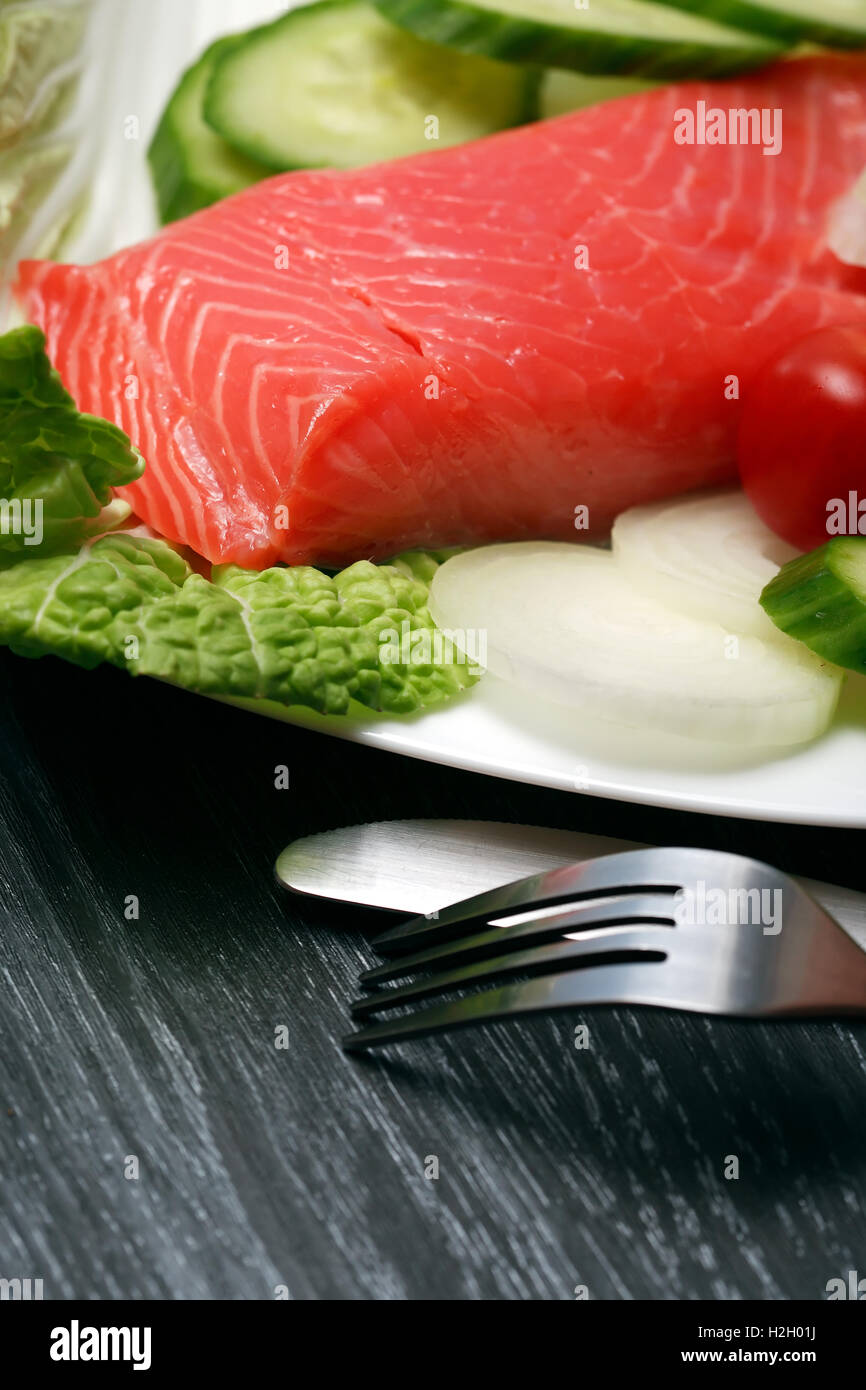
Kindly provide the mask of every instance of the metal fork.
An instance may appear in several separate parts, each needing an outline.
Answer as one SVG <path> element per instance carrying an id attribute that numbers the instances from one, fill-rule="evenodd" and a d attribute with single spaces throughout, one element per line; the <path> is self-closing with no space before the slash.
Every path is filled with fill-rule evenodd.
<path id="1" fill-rule="evenodd" d="M 795 881 L 764 863 L 732 854 L 683 848 L 656 848 L 620 853 L 544 872 L 460 902 L 432 916 L 414 919 L 378 937 L 372 946 L 389 961 L 360 975 L 360 984 L 371 992 L 354 1003 L 351 1014 L 360 1021 L 397 1008 L 407 1010 L 389 1021 L 371 1023 L 342 1040 L 345 1050 L 358 1051 L 485 1022 L 599 1004 L 642 1005 L 722 1015 L 761 1017 L 866 1014 L 866 953 Z M 465 990 L 517 975 L 531 978 L 466 995 Z M 463 991 L 462 998 L 418 1009 L 421 1001 Z"/>

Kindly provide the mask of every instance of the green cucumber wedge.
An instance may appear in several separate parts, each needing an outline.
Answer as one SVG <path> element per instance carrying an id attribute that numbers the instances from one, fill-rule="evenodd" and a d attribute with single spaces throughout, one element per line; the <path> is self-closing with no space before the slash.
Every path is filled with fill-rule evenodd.
<path id="1" fill-rule="evenodd" d="M 809 42 L 838 47 L 866 48 L 866 0 L 664 0 L 669 4 L 758 33 L 762 33 L 789 43 Z"/>
<path id="2" fill-rule="evenodd" d="M 838 536 L 818 549 L 787 563 L 764 589 L 759 602 L 777 627 L 802 642 L 814 652 L 837 665 L 866 673 L 866 536 Z"/>
<path id="3" fill-rule="evenodd" d="M 542 119 L 551 118 L 573 111 L 652 89 L 658 84 L 648 80 L 630 77 L 589 75 L 571 71 L 552 68 L 545 72 L 542 81 L 539 100 L 539 113 Z"/>
<path id="4" fill-rule="evenodd" d="M 783 50 L 774 40 L 647 0 L 514 0 L 376 0 L 377 7 L 393 22 L 429 40 L 505 60 L 541 64 L 589 73 L 628 74 L 669 79 L 725 76 L 769 62 Z"/>
<path id="5" fill-rule="evenodd" d="M 202 112 L 205 89 L 215 63 L 226 48 L 234 45 L 234 37 L 216 40 L 183 75 L 164 111 L 148 150 L 148 155 L 160 218 L 163 223 L 181 218 L 270 175 L 273 171 L 237 152 L 205 123 Z"/>
<path id="6" fill-rule="evenodd" d="M 371 6 L 356 0 L 324 0 L 294 11 L 244 36 L 219 57 L 209 80 L 205 100 L 205 117 L 211 127 L 239 150 L 277 170 L 326 166 L 347 168 L 458 144 L 535 118 L 539 75 L 525 68 L 461 54 L 424 41 L 392 25 Z"/>

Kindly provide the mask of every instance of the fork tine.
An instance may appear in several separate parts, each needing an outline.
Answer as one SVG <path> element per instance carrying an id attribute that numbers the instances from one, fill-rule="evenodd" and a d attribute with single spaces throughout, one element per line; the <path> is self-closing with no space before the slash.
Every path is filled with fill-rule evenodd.
<path id="1" fill-rule="evenodd" d="M 663 960 L 640 964 L 628 963 L 608 964 L 506 986 L 471 995 L 461 1000 L 416 1011 L 393 1020 L 368 1026 L 344 1037 L 341 1044 L 345 1051 L 352 1052 L 454 1030 L 485 1022 L 502 1021 L 531 1014 L 592 1005 L 625 1003 L 706 1011 L 685 992 L 681 997 L 668 997 L 665 982 L 669 964 Z"/>
<path id="2" fill-rule="evenodd" d="M 515 925 L 489 928 L 482 932 L 408 955 L 404 955 L 361 973 L 358 980 L 364 986 L 381 984 L 417 970 L 433 966 L 441 968 L 488 956 L 498 956 L 521 948 L 521 943 L 531 941 L 537 944 L 555 940 L 570 931 L 597 929 L 608 926 L 652 924 L 670 929 L 675 925 L 669 900 L 651 895 L 642 894 L 602 900 L 594 899 L 563 912 L 535 918 Z"/>
<path id="3" fill-rule="evenodd" d="M 390 956 L 462 935 L 468 924 L 513 910 L 565 901 L 576 902 L 582 900 L 642 892 L 675 893 L 683 884 L 682 874 L 692 860 L 697 861 L 697 852 L 689 849 L 627 851 L 553 869 L 483 893 L 440 910 L 435 921 L 425 917 L 416 917 L 376 937 L 371 944 L 378 953 Z M 696 861 L 694 872 L 697 877 L 700 866 Z M 702 852 L 705 868 L 708 852 Z"/>
<path id="4" fill-rule="evenodd" d="M 475 985 L 514 974 L 552 974 L 561 968 L 578 969 L 581 961 L 587 964 L 612 963 L 616 960 L 645 959 L 661 960 L 665 958 L 664 941 L 669 928 L 653 925 L 646 928 L 623 926 L 605 928 L 597 932 L 589 930 L 577 939 L 569 938 L 490 959 L 479 961 L 398 987 L 386 989 L 359 999 L 351 1006 L 352 1017 L 360 1019 L 382 1011 L 420 1001 L 464 986 Z"/>

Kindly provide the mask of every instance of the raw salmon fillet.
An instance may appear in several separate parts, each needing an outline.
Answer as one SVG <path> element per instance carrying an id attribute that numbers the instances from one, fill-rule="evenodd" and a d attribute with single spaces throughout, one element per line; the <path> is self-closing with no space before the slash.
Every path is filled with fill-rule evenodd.
<path id="1" fill-rule="evenodd" d="M 828 210 L 866 166 L 866 58 L 826 57 L 781 64 L 738 82 L 671 86 L 448 150 L 349 172 L 319 171 L 278 175 L 92 267 L 23 262 L 18 293 L 30 317 L 46 331 L 51 355 L 79 407 L 121 424 L 148 459 L 143 479 L 122 491 L 146 523 L 213 560 L 260 568 L 275 561 L 341 563 L 361 557 L 385 557 L 402 548 L 524 537 L 575 537 L 576 508 L 587 506 L 591 533 L 602 533 L 622 508 L 730 477 L 739 405 L 757 364 L 798 335 L 825 323 L 866 319 L 866 273 L 841 265 L 823 243 Z M 676 144 L 676 112 L 701 102 L 717 108 L 779 108 L 783 118 L 781 153 L 766 156 L 760 145 Z"/>

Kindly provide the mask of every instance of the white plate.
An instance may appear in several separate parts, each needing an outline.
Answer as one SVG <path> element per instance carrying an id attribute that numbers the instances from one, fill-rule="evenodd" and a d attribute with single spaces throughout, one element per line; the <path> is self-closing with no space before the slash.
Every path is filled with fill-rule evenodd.
<path id="1" fill-rule="evenodd" d="M 465 698 L 436 712 L 407 721 L 327 719 L 302 710 L 260 709 L 263 713 L 402 754 L 526 782 L 631 801 L 750 818 L 841 826 L 866 826 L 866 681 L 852 677 L 833 731 L 821 741 L 796 752 L 750 760 L 710 746 L 590 723 L 574 712 L 540 702 L 531 707 L 525 696 L 488 677 Z M 181 69 L 215 36 L 275 17 L 288 7 L 277 0 L 124 0 L 121 31 L 102 75 L 94 68 L 91 95 L 99 154 L 92 212 L 76 243 L 67 250 L 69 260 L 92 260 L 152 233 L 157 227 L 145 158 L 147 144 L 160 111 Z M 99 0 L 113 29 L 119 9 L 115 0 Z"/>

